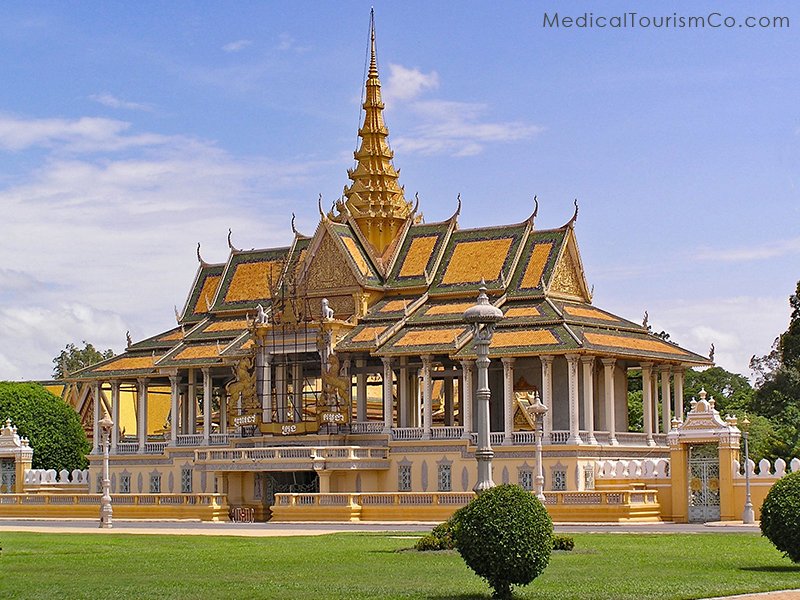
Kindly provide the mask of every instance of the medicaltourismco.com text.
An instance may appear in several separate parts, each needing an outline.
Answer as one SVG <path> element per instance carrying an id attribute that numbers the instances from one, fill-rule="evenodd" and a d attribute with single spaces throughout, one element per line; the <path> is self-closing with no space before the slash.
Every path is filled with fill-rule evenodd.
<path id="1" fill-rule="evenodd" d="M 550 13 L 544 12 L 542 27 L 555 29 L 568 28 L 587 29 L 636 29 L 702 29 L 706 28 L 719 29 L 743 28 L 750 29 L 783 29 L 791 27 L 789 16 L 756 16 L 738 17 L 717 12 L 711 12 L 705 15 L 681 15 L 676 12 L 669 15 L 650 15 L 633 12 L 627 12 L 610 15 L 596 15 L 590 11 L 577 15 L 564 15 L 558 12 Z"/>

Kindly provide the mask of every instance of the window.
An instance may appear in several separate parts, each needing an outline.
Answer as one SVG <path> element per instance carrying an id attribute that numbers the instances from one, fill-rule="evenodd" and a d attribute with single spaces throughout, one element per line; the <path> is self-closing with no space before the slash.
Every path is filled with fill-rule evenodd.
<path id="1" fill-rule="evenodd" d="M 124 473 L 120 475 L 120 494 L 130 494 L 130 482 L 131 484 L 130 474 Z"/>
<path id="2" fill-rule="evenodd" d="M 411 482 L 411 465 L 400 465 L 398 473 L 398 491 L 411 491 L 412 487 Z"/>
<path id="3" fill-rule="evenodd" d="M 150 487 L 149 492 L 152 494 L 156 494 L 161 493 L 161 474 L 150 474 Z"/>
<path id="4" fill-rule="evenodd" d="M 440 464 L 438 468 L 438 491 L 446 492 L 451 491 L 452 487 L 451 472 L 451 465 L 447 464 Z"/>
<path id="5" fill-rule="evenodd" d="M 519 472 L 519 485 L 524 489 L 530 491 L 533 489 L 533 474 L 532 470 L 528 469 L 521 469 Z"/>
<path id="6" fill-rule="evenodd" d="M 192 476 L 193 472 L 191 468 L 181 468 L 181 493 L 188 494 L 192 493 Z"/>
<path id="7" fill-rule="evenodd" d="M 553 483 L 552 487 L 553 491 L 566 491 L 567 486 L 566 481 L 567 477 L 566 470 L 562 468 L 553 468 L 552 471 L 552 481 Z"/>
<path id="8" fill-rule="evenodd" d="M 98 473 L 96 477 L 96 489 L 97 493 L 101 493 L 103 492 L 102 483 L 103 481 L 102 474 Z"/>

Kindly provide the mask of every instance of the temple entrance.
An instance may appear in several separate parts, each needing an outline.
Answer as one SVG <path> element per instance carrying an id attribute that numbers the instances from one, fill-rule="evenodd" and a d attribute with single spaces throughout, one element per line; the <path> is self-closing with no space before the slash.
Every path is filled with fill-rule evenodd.
<path id="1" fill-rule="evenodd" d="M 689 445 L 688 466 L 688 480 L 689 486 L 688 495 L 688 521 L 701 523 L 720 520 L 720 484 L 719 449 L 717 445 L 712 443 Z"/>
<path id="2" fill-rule="evenodd" d="M 0 458 L 0 493 L 14 493 L 16 481 L 15 460 L 11 458 Z"/>
<path id="3" fill-rule="evenodd" d="M 264 486 L 262 496 L 263 505 L 268 519 L 271 514 L 271 508 L 275 502 L 275 494 L 280 493 L 319 493 L 319 478 L 317 473 L 313 471 L 294 471 L 290 472 L 276 471 L 262 472 L 261 480 Z"/>

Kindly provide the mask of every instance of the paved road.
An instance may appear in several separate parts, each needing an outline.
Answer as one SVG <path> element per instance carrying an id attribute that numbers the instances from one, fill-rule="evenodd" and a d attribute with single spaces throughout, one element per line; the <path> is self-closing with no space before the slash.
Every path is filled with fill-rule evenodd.
<path id="1" fill-rule="evenodd" d="M 330 522 L 316 523 L 236 523 L 222 522 L 218 523 L 180 520 L 124 520 L 116 519 L 112 532 L 138 534 L 226 535 L 254 537 L 271 536 L 319 535 L 338 532 L 382 532 L 387 531 L 413 533 L 429 531 L 436 523 L 411 522 L 351 523 Z M 734 522 L 704 525 L 662 523 L 646 524 L 557 524 L 555 530 L 561 533 L 587 533 L 592 532 L 615 533 L 744 533 L 761 534 L 757 525 L 744 525 Z M 99 530 L 97 520 L 87 519 L 0 519 L 0 531 L 20 531 L 105 533 L 109 530 Z"/>

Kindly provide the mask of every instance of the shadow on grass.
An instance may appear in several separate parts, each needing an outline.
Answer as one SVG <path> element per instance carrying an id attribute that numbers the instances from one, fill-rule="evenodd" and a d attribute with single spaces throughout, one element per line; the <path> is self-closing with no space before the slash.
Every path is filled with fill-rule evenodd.
<path id="1" fill-rule="evenodd" d="M 470 594 L 442 595 L 428 596 L 426 600 L 486 600 L 491 598 L 490 592 L 485 594 L 478 595 Z"/>
<path id="2" fill-rule="evenodd" d="M 792 564 L 794 565 L 766 566 L 742 567 L 739 570 L 754 572 L 777 573 L 800 573 L 800 564 Z"/>

